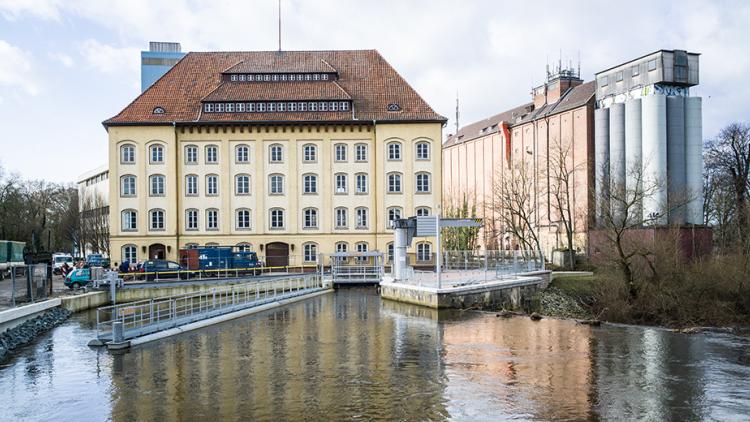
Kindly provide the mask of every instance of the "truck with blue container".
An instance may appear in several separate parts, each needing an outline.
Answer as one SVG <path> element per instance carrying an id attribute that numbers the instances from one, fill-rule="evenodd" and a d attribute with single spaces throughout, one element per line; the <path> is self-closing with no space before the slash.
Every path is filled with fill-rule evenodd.
<path id="1" fill-rule="evenodd" d="M 263 265 L 257 256 L 256 252 L 250 251 L 238 251 L 234 248 L 229 246 L 225 247 L 220 246 L 218 247 L 202 247 L 186 249 L 181 249 L 179 253 L 180 257 L 180 264 L 184 269 L 195 271 L 226 270 L 231 269 L 243 273 L 258 274 Z"/>

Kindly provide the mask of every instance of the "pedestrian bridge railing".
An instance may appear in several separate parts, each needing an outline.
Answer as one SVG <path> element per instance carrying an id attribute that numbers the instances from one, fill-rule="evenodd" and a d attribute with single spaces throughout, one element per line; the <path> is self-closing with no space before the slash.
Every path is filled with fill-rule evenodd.
<path id="1" fill-rule="evenodd" d="M 268 303 L 318 291 L 324 289 L 322 276 L 318 273 L 313 273 L 215 288 L 199 292 L 101 307 L 97 309 L 97 338 L 102 341 L 111 341 L 113 337 L 114 322 L 122 322 L 122 338 L 126 340 L 225 314 Z"/>

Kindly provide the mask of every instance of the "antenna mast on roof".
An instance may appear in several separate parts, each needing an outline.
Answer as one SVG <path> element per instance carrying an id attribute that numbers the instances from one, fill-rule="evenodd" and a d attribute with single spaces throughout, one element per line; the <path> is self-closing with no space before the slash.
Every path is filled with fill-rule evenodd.
<path id="1" fill-rule="evenodd" d="M 281 0 L 278 0 L 278 51 L 281 52 Z"/>
<path id="2" fill-rule="evenodd" d="M 456 98 L 456 103 L 455 120 L 456 132 L 454 133 L 458 134 L 459 128 L 459 114 L 460 116 L 459 109 L 459 94 L 457 89 Z"/>

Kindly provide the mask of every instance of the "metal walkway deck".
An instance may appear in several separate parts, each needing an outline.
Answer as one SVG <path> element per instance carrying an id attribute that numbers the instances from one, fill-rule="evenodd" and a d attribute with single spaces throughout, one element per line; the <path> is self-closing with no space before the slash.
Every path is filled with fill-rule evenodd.
<path id="1" fill-rule="evenodd" d="M 127 340 L 192 323 L 198 321 L 262 305 L 268 303 L 324 290 L 322 275 L 315 273 L 230 286 L 214 288 L 206 291 L 102 307 L 97 309 L 97 339 L 103 343 L 111 342 L 115 336 L 113 330 L 116 322 L 122 323 L 122 339 Z"/>

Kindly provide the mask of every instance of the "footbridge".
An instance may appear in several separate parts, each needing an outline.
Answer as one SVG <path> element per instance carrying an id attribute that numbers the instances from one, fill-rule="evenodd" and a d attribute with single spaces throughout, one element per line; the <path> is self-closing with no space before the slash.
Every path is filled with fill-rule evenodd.
<path id="1" fill-rule="evenodd" d="M 97 308 L 96 338 L 88 344 L 95 346 L 107 346 L 111 349 L 126 348 L 133 343 L 137 344 L 188 330 L 192 327 L 198 328 L 258 311 L 268 309 L 271 304 L 281 304 L 329 290 L 321 273 L 312 273 L 217 287 L 199 292 L 119 304 Z"/>

